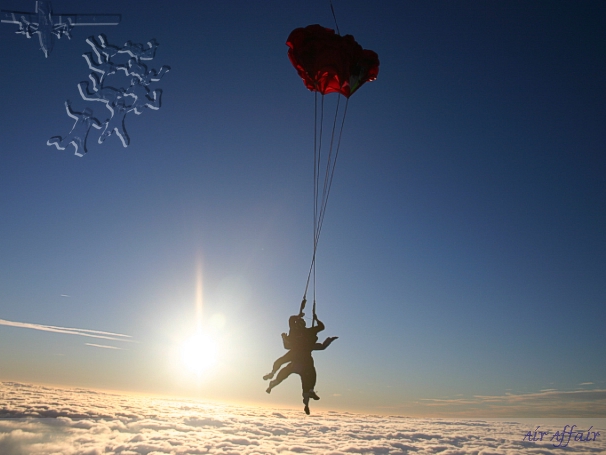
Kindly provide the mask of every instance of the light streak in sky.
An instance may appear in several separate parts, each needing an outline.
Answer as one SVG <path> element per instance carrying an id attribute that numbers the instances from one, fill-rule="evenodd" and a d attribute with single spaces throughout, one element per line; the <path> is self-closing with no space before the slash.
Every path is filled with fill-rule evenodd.
<path id="1" fill-rule="evenodd" d="M 85 343 L 85 345 L 95 347 L 109 349 L 122 350 L 122 348 L 117 347 L 113 346 L 105 345 L 90 343 Z"/>
<path id="2" fill-rule="evenodd" d="M 82 336 L 115 341 L 130 342 L 135 342 L 130 335 L 101 331 L 87 329 L 71 328 L 62 327 L 31 323 L 17 322 L 0 319 L 0 325 L 44 331 L 65 334 Z"/>

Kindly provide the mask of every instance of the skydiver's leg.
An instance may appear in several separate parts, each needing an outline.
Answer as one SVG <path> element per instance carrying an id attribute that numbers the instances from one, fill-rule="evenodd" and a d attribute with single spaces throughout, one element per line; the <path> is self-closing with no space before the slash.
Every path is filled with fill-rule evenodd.
<path id="1" fill-rule="evenodd" d="M 286 363 L 290 362 L 292 359 L 292 353 L 293 352 L 289 351 L 288 352 L 274 362 L 272 369 L 273 370 L 262 378 L 265 380 L 272 379 L 274 375 L 280 368 L 280 367 Z"/>
<path id="2" fill-rule="evenodd" d="M 57 136 L 50 138 L 47 142 L 47 146 L 55 145 L 58 150 L 63 150 L 67 147 L 65 146 L 61 137 L 62 136 Z"/>
<path id="3" fill-rule="evenodd" d="M 310 400 L 309 394 L 305 394 L 305 392 L 303 395 L 304 411 L 308 416 L 310 414 L 309 403 L 309 398 Z"/>
<path id="4" fill-rule="evenodd" d="M 290 363 L 289 364 L 284 367 L 284 368 L 280 370 L 275 380 L 270 381 L 269 386 L 266 390 L 267 393 L 270 393 L 272 389 L 278 385 L 283 381 L 291 374 L 293 373 L 293 365 L 294 364 Z"/>
<path id="5" fill-rule="evenodd" d="M 314 388 L 316 384 L 317 376 L 315 366 L 312 364 L 307 366 L 301 375 L 301 378 L 303 393 L 312 393 L 311 397 L 315 399 L 319 399 L 314 397 L 314 395 L 317 397 L 317 395 L 315 395 Z"/>
<path id="6" fill-rule="evenodd" d="M 304 403 L 309 401 L 309 397 L 315 400 L 319 400 L 319 396 L 315 393 L 314 388 L 316 384 L 317 375 L 314 363 L 312 358 L 310 356 L 310 361 L 306 363 L 300 374 L 301 378 L 302 388 L 304 400 Z"/>
<path id="7" fill-rule="evenodd" d="M 122 143 L 123 147 L 127 147 L 129 145 L 130 141 L 130 140 L 125 128 L 125 119 L 126 113 L 124 113 L 121 119 L 116 121 L 115 128 L 115 130 L 117 135 L 120 139 Z"/>
<path id="8" fill-rule="evenodd" d="M 82 138 L 76 136 L 71 138 L 71 145 L 72 143 L 75 149 L 73 153 L 77 156 L 83 157 L 86 152 L 86 148 Z"/>
<path id="9" fill-rule="evenodd" d="M 318 401 L 319 398 L 313 389 L 315 387 L 316 379 L 316 371 L 312 361 L 312 364 L 307 365 L 301 374 L 300 373 L 301 378 L 303 393 L 304 412 L 308 415 L 310 414 L 309 406 L 309 402 L 310 398 Z"/>
<path id="10" fill-rule="evenodd" d="M 74 142 L 80 139 L 78 136 L 74 136 L 73 133 L 73 129 L 65 138 L 61 139 L 58 145 L 56 143 L 57 148 L 61 150 L 64 150 L 68 145 L 73 144 L 75 148 L 75 152 L 77 156 L 78 147 L 78 144 Z"/>
<path id="11" fill-rule="evenodd" d="M 129 142 L 129 138 L 124 128 L 124 122 L 112 118 L 103 123 L 104 129 L 98 139 L 98 143 L 101 144 L 110 136 L 115 132 L 122 142 L 123 146 L 126 148 Z"/>
<path id="12" fill-rule="evenodd" d="M 158 110 L 161 106 L 161 99 L 162 91 L 161 89 L 157 89 L 152 92 L 153 98 L 150 98 L 148 95 L 147 98 L 152 103 L 148 102 L 144 105 L 149 108 L 154 110 Z"/>
<path id="13" fill-rule="evenodd" d="M 105 141 L 106 138 L 110 136 L 113 132 L 113 128 L 110 127 L 110 120 L 108 120 L 102 125 L 104 126 L 104 130 L 103 131 L 100 135 L 98 139 L 98 143 L 101 144 Z"/>

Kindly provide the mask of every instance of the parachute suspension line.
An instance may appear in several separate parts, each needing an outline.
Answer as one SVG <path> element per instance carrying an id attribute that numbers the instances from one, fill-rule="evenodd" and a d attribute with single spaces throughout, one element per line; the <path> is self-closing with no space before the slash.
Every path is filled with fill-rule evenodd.
<path id="1" fill-rule="evenodd" d="M 324 95 L 322 95 L 320 106 L 318 106 L 318 93 L 316 90 L 314 100 L 314 213 L 313 220 L 314 224 L 313 243 L 313 252 L 312 259 L 309 270 L 303 300 L 300 309 L 300 314 L 302 314 L 305 307 L 307 295 L 313 272 L 313 281 L 314 313 L 315 315 L 315 284 L 316 280 L 315 269 L 315 262 L 318 238 L 319 210 L 318 206 L 319 194 L 319 181 L 321 157 L 322 137 L 323 132 L 324 102 Z M 320 113 L 318 120 L 318 109 Z"/>
<path id="2" fill-rule="evenodd" d="M 330 1 L 330 5 L 332 13 L 336 28 L 338 34 L 340 35 L 340 33 L 336 17 L 334 9 L 332 2 L 333 1 Z"/>
<path id="3" fill-rule="evenodd" d="M 323 125 L 324 101 L 324 94 L 320 106 L 320 126 L 318 129 L 318 111 L 317 94 L 315 95 L 314 132 L 314 230 L 313 253 L 300 312 L 301 315 L 305 307 L 307 294 L 311 280 L 313 287 L 313 314 L 312 327 L 315 323 L 316 307 L 316 258 L 318 245 L 331 189 L 340 148 L 349 99 L 347 97 L 335 146 L 335 137 L 337 129 L 337 123 L 339 116 L 340 97 L 337 99 L 326 166 L 324 174 L 323 189 L 321 199 L 319 193 L 321 152 Z"/>
<path id="4" fill-rule="evenodd" d="M 320 207 L 320 217 L 317 229 L 319 238 L 319 232 L 322 221 L 324 217 L 324 213 L 327 202 L 329 184 L 332 180 L 332 176 L 334 175 L 334 166 L 337 160 L 333 161 L 333 150 L 335 133 L 339 110 L 340 98 L 338 96 L 334 117 L 329 150 L 323 184 L 322 201 Z"/>
<path id="5" fill-rule="evenodd" d="M 345 105 L 342 119 L 333 163 L 328 180 L 328 184 L 325 197 L 323 201 L 319 222 L 318 231 L 318 237 L 319 237 L 322 227 L 328 199 L 332 185 L 333 178 L 337 160 L 339 153 L 341 141 L 348 105 L 349 98 L 347 98 Z M 333 130 L 332 134 L 334 139 L 336 121 L 337 117 L 337 112 L 335 115 L 335 125 L 333 125 Z M 331 140 L 331 154 L 332 152 L 332 138 Z M 338 111 L 338 105 L 337 108 Z"/>
<path id="6" fill-rule="evenodd" d="M 342 137 L 349 99 L 347 99 L 344 109 L 338 136 L 336 148 L 334 146 L 334 138 L 336 131 L 336 124 L 338 117 L 339 104 L 337 104 L 333 126 L 329 156 L 329 161 L 327 164 L 325 179 L 324 184 L 324 189 L 317 228 L 316 245 L 317 245 L 322 228 L 327 205 L 332 185 L 337 159 L 339 154 L 341 141 Z M 334 149 L 334 159 L 330 156 L 333 154 Z"/>
<path id="7" fill-rule="evenodd" d="M 320 128 L 318 129 L 318 91 L 314 93 L 315 97 L 314 113 L 314 179 L 313 183 L 314 187 L 314 234 L 313 247 L 316 248 L 315 239 L 315 232 L 317 224 L 317 212 L 318 208 L 317 204 L 318 186 L 320 159 L 319 153 L 321 148 L 323 116 L 323 103 L 324 99 L 322 95 L 321 103 L 322 111 L 320 118 Z M 318 135 L 318 131 L 319 129 L 319 138 Z"/>
<path id="8" fill-rule="evenodd" d="M 321 214 L 321 207 L 319 204 L 319 193 L 320 173 L 320 169 L 322 158 L 322 146 L 324 117 L 324 103 L 325 97 L 322 95 L 320 104 L 319 135 L 317 142 L 317 147 L 314 151 L 315 158 L 314 159 L 315 164 L 314 177 L 314 221 L 313 244 L 313 256 L 312 260 L 313 282 L 313 293 L 314 303 L 316 300 L 316 257 L 318 241 L 317 233 L 319 222 L 319 218 Z"/>
<path id="9" fill-rule="evenodd" d="M 316 259 L 319 235 L 318 237 L 318 228 L 322 212 L 322 208 L 319 204 L 319 195 L 320 169 L 322 158 L 322 147 L 324 116 L 324 104 L 325 96 L 322 95 L 320 104 L 319 135 L 317 139 L 317 149 L 314 149 L 315 158 L 314 159 L 315 164 L 314 177 L 314 229 L 313 252 L 311 269 L 313 272 L 313 315 L 315 316 L 316 300 Z M 315 317 L 312 320 L 312 328 L 315 323 Z M 316 107 L 316 118 L 317 116 L 317 105 Z"/>

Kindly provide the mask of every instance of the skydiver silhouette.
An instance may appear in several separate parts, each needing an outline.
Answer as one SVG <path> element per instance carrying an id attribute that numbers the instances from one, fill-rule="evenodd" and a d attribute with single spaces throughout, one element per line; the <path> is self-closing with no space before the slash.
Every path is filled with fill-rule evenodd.
<path id="1" fill-rule="evenodd" d="M 305 328 L 305 322 L 302 317 L 297 315 L 289 317 L 289 325 L 290 329 L 289 334 L 282 333 L 283 345 L 288 352 L 276 360 L 273 365 L 272 371 L 263 377 L 264 380 L 272 379 L 275 374 L 283 364 L 290 362 L 296 354 L 292 350 L 294 347 L 295 351 L 303 344 L 311 344 L 311 350 L 325 350 L 337 337 L 327 337 L 322 344 L 317 342 L 317 335 L 312 335 L 305 330 L 311 330 Z M 316 331 L 323 331 L 324 325 L 316 319 L 323 327 Z M 316 329 L 321 326 L 317 325 Z"/>
<path id="2" fill-rule="evenodd" d="M 70 102 L 66 101 L 65 103 L 67 114 L 76 121 L 70 132 L 66 137 L 56 136 L 51 138 L 47 141 L 47 145 L 55 145 L 58 150 L 63 150 L 71 143 L 75 149 L 75 155 L 82 157 L 87 151 L 86 144 L 86 140 L 91 127 L 98 129 L 101 129 L 101 124 L 96 118 L 92 117 L 93 111 L 87 108 L 81 113 L 72 110 Z M 78 152 L 81 148 L 82 152 Z"/>
<path id="3" fill-rule="evenodd" d="M 304 409 L 305 413 L 309 415 L 309 399 L 320 400 L 314 389 L 317 376 L 312 354 L 312 350 L 325 350 L 337 337 L 329 337 L 322 343 L 318 343 L 317 333 L 325 329 L 324 325 L 314 313 L 313 321 L 318 324 L 307 329 L 301 314 L 289 318 L 290 331 L 288 335 L 282 334 L 283 343 L 288 352 L 274 362 L 272 371 L 263 377 L 264 380 L 272 379 L 275 373 L 278 372 L 276 379 L 271 380 L 266 391 L 268 393 L 293 373 L 299 374 L 301 378 Z M 285 364 L 284 368 L 279 369 Z"/>

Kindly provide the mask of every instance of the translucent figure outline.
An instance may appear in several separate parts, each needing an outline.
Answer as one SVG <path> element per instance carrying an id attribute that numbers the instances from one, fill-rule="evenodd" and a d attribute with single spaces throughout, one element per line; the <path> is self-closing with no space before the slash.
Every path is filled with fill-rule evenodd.
<path id="1" fill-rule="evenodd" d="M 124 67 L 121 65 L 116 65 L 108 59 L 104 53 L 101 54 L 97 53 L 98 63 L 94 61 L 93 57 L 91 52 L 87 52 L 82 54 L 87 63 L 90 70 L 101 74 L 99 79 L 99 83 L 102 84 L 105 77 L 110 75 L 115 74 L 118 69 L 122 69 Z"/>
<path id="2" fill-rule="evenodd" d="M 143 85 L 148 85 L 152 82 L 159 82 L 165 74 L 171 69 L 170 66 L 164 65 L 157 71 L 154 69 L 148 70 L 147 65 L 141 63 L 134 57 L 129 59 L 126 66 L 121 65 L 118 69 L 124 71 L 128 75 L 136 77 L 140 80 Z"/>
<path id="3" fill-rule="evenodd" d="M 89 76 L 90 82 L 84 81 L 77 84 L 81 98 L 86 101 L 103 102 L 111 114 L 102 122 L 93 117 L 93 110 L 86 108 L 83 113 L 73 112 L 66 101 L 67 114 L 76 120 L 71 132 L 65 139 L 55 136 L 47 141 L 47 145 L 54 145 L 59 149 L 65 149 L 67 144 L 73 143 L 76 150 L 76 155 L 81 156 L 86 152 L 86 138 L 91 127 L 103 130 L 98 138 L 98 143 L 103 144 L 107 138 L 115 133 L 126 148 L 130 143 L 130 138 L 127 132 L 125 123 L 127 114 L 133 112 L 140 116 L 146 108 L 157 110 L 161 107 L 162 89 L 151 90 L 148 86 L 152 83 L 160 81 L 171 68 L 165 64 L 157 71 L 149 68 L 140 60 L 152 60 L 158 45 L 154 38 L 147 43 L 147 47 L 127 41 L 123 48 L 109 44 L 107 37 L 100 33 L 97 38 L 90 36 L 86 40 L 92 51 L 82 54 L 91 72 Z M 129 88 L 105 86 L 106 78 L 122 70 L 126 76 L 132 76 Z M 116 64 L 110 60 L 118 54 L 126 54 L 130 56 L 126 64 Z M 79 153 L 80 148 L 83 152 Z"/>
<path id="4" fill-rule="evenodd" d="M 118 100 L 124 96 L 125 90 L 121 88 L 117 89 L 109 86 L 105 87 L 101 85 L 97 75 L 92 72 L 89 76 L 93 84 L 93 91 L 89 91 L 89 85 L 88 81 L 83 81 L 78 84 L 78 89 L 83 100 L 90 101 L 97 101 L 105 103 L 109 110 L 113 113 L 113 108 L 116 104 Z"/>
<path id="5" fill-rule="evenodd" d="M 134 101 L 129 107 L 133 110 L 136 115 L 140 115 L 143 112 L 144 108 L 149 108 L 153 110 L 158 110 L 161 106 L 161 99 L 162 91 L 161 89 L 157 89 L 152 92 L 150 90 L 147 86 L 142 84 L 140 80 L 135 77 L 132 78 L 130 87 L 126 89 L 124 96 L 134 97 Z"/>
<path id="6" fill-rule="evenodd" d="M 102 144 L 106 138 L 110 136 L 115 132 L 121 141 L 124 148 L 130 144 L 130 139 L 126 130 L 125 123 L 126 114 L 132 110 L 126 107 L 124 97 L 117 100 L 112 109 L 112 116 L 103 123 L 104 129 L 99 138 L 97 143 Z"/>
<path id="7" fill-rule="evenodd" d="M 65 104 L 67 115 L 75 120 L 75 122 L 70 132 L 63 138 L 59 136 L 52 137 L 47 141 L 47 145 L 53 145 L 60 150 L 64 150 L 71 143 L 75 149 L 75 155 L 82 157 L 87 153 L 86 141 L 91 127 L 101 129 L 101 123 L 97 119 L 93 117 L 93 111 L 86 107 L 83 112 L 72 111 L 69 99 Z M 82 150 L 81 154 L 78 150 Z"/>
<path id="8" fill-rule="evenodd" d="M 116 46 L 110 45 L 105 34 L 98 34 L 99 42 L 97 42 L 94 36 L 91 36 L 85 40 L 91 47 L 97 56 L 99 61 L 101 60 L 101 55 L 104 55 L 106 60 L 108 60 L 115 56 L 121 49 Z"/>
<path id="9" fill-rule="evenodd" d="M 159 44 L 153 37 L 147 43 L 147 48 L 144 47 L 144 45 L 137 43 L 133 44 L 131 41 L 127 41 L 123 47 L 119 52 L 122 53 L 128 53 L 132 57 L 136 58 L 139 60 L 152 60 L 155 56 L 156 51 Z"/>

